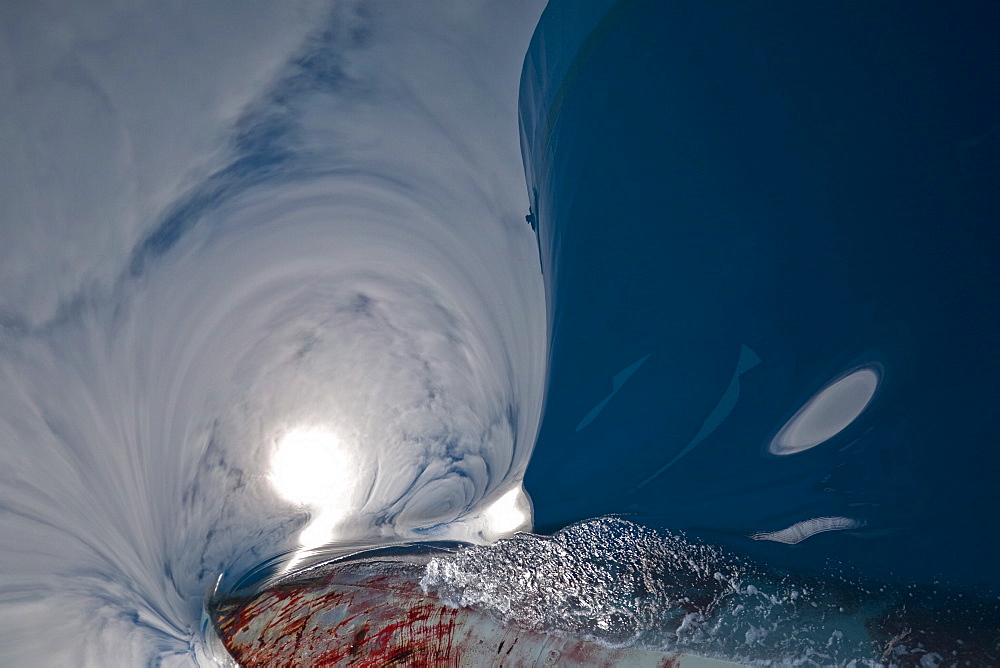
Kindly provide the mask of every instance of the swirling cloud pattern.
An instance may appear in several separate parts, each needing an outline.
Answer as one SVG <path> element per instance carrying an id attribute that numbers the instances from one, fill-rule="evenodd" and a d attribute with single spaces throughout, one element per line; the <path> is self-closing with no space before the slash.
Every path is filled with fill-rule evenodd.
<path id="1" fill-rule="evenodd" d="M 2 665 L 183 665 L 207 661 L 198 630 L 203 598 L 221 573 L 242 571 L 278 552 L 328 540 L 371 542 L 422 536 L 481 539 L 530 524 L 527 500 L 513 501 L 539 424 L 546 354 L 544 303 L 517 144 L 517 78 L 541 2 L 305 2 L 282 4 L 61 7 L 55 2 L 17 8 L 3 27 L 0 106 L 4 154 L 12 157 L 0 180 L 0 644 Z M 283 439 L 295 431 L 327 434 L 339 450 L 328 478 L 338 493 L 297 504 L 277 490 L 272 468 Z M 517 506 L 515 526 L 497 525 L 491 503 Z"/>

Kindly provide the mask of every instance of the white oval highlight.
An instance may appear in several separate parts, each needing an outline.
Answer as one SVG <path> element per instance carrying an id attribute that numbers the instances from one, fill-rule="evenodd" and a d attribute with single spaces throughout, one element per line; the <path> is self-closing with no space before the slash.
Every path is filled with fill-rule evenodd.
<path id="1" fill-rule="evenodd" d="M 850 425 L 866 408 L 876 392 L 881 376 L 872 366 L 856 370 L 830 384 L 815 395 L 786 423 L 772 440 L 768 448 L 770 453 L 776 455 L 789 455 L 812 448 L 828 440 Z"/>

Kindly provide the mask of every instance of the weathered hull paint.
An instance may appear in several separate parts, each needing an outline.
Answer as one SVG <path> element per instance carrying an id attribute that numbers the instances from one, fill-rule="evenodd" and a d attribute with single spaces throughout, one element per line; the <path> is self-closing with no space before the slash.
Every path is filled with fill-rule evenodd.
<path id="1" fill-rule="evenodd" d="M 555 636 L 505 625 L 471 608 L 452 608 L 434 596 L 423 592 L 419 584 L 424 565 L 395 559 L 358 559 L 332 565 L 315 574 L 287 580 L 245 597 L 218 600 L 209 605 L 215 630 L 225 648 L 240 665 L 248 667 L 337 666 L 377 667 L 388 666 L 618 666 L 668 668 L 720 667 L 734 664 L 686 654 L 651 651 L 638 648 L 611 648 L 579 638 Z"/>

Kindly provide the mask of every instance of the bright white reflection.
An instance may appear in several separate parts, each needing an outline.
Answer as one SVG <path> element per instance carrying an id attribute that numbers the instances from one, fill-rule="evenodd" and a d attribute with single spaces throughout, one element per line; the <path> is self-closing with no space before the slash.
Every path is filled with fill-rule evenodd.
<path id="1" fill-rule="evenodd" d="M 880 379 L 879 373 L 872 366 L 856 370 L 836 380 L 821 390 L 808 401 L 777 434 L 769 445 L 769 453 L 777 455 L 789 455 L 811 448 L 828 440 L 850 425 L 866 408 L 876 392 Z"/>
<path id="2" fill-rule="evenodd" d="M 799 522 L 787 528 L 772 532 L 759 532 L 748 536 L 754 540 L 762 540 L 785 543 L 790 545 L 797 544 L 816 534 L 831 531 L 858 529 L 866 526 L 863 521 L 845 517 L 819 517 Z"/>
<path id="3" fill-rule="evenodd" d="M 201 602 L 220 572 L 237 578 L 270 556 L 330 539 L 356 545 L 414 539 L 441 523 L 433 538 L 460 538 L 469 527 L 446 525 L 480 511 L 522 479 L 540 421 L 548 340 L 536 238 L 524 219 L 529 203 L 518 137 L 518 88 L 522 61 L 545 0 L 205 2 L 196 0 L 77 3 L 39 0 L 0 5 L 0 365 L 0 666 L 190 666 L 199 660 Z"/>
<path id="4" fill-rule="evenodd" d="M 354 462 L 335 433 L 327 429 L 318 427 L 296 428 L 288 433 L 279 441 L 272 459 L 270 479 L 277 492 L 288 501 L 309 506 L 316 513 L 316 517 L 300 536 L 300 542 L 307 546 L 319 545 L 331 539 L 333 529 L 351 507 L 351 497 L 354 486 Z"/>
<path id="5" fill-rule="evenodd" d="M 518 486 L 506 493 L 484 511 L 483 516 L 487 524 L 488 533 L 498 536 L 512 533 L 526 527 L 530 529 L 530 520 L 531 514 L 530 501 L 522 487 Z"/>

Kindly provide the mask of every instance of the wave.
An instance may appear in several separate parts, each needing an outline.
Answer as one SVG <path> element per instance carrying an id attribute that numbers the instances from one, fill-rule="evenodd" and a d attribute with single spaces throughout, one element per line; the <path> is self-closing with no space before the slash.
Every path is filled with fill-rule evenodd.
<path id="1" fill-rule="evenodd" d="M 708 545 L 682 533 L 653 530 L 616 516 L 579 522 L 550 536 L 523 534 L 486 546 L 472 546 L 429 560 L 420 585 L 454 607 L 471 607 L 520 628 L 559 635 L 585 637 L 612 647 L 636 646 L 668 652 L 684 652 L 750 665 L 964 665 L 988 665 L 1000 658 L 1000 640 L 993 625 L 1000 609 L 996 601 L 977 597 L 973 592 L 941 592 L 908 584 L 871 583 L 834 572 L 808 577 L 781 572 Z"/>

